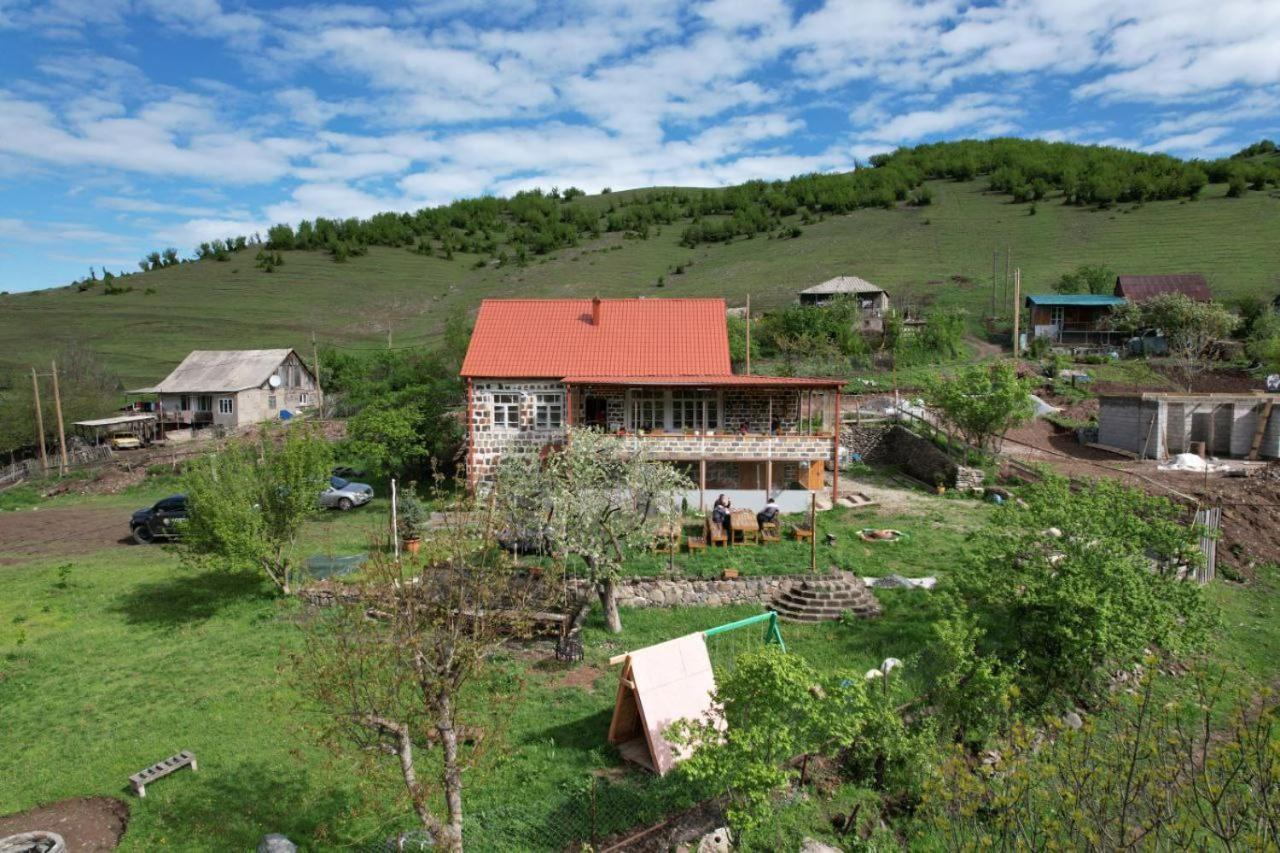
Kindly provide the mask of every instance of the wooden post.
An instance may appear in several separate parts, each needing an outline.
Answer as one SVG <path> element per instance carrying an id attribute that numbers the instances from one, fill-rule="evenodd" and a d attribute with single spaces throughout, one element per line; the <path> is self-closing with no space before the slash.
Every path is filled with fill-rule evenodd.
<path id="1" fill-rule="evenodd" d="M 1020 290 L 1020 268 L 1014 270 L 1013 322 L 1013 356 L 1015 360 L 1019 357 L 1020 313 L 1020 304 L 1021 299 Z"/>
<path id="2" fill-rule="evenodd" d="M 768 420 L 766 457 L 765 474 L 765 497 L 767 501 L 772 491 L 772 453 L 774 440 L 775 440 L 773 427 L 772 408 L 772 393 L 768 400 L 768 405 L 767 416 Z"/>
<path id="3" fill-rule="evenodd" d="M 390 482 L 391 488 L 391 500 L 390 504 L 391 508 L 390 525 L 394 557 L 397 562 L 399 561 L 399 543 L 397 519 L 397 490 L 396 481 L 393 477 Z"/>
<path id="4" fill-rule="evenodd" d="M 811 493 L 810 522 L 811 562 L 810 569 L 813 574 L 817 574 L 816 557 L 816 543 L 817 539 L 816 520 L 816 492 Z"/>
<path id="5" fill-rule="evenodd" d="M 705 456 L 699 459 L 699 512 L 705 512 L 706 467 L 706 461 Z"/>
<path id="6" fill-rule="evenodd" d="M 840 388 L 836 387 L 835 396 L 833 431 L 833 474 L 832 497 L 833 509 L 838 498 L 839 474 L 840 457 L 839 456 L 842 422 Z"/>
<path id="7" fill-rule="evenodd" d="M 745 370 L 746 375 L 751 375 L 751 322 L 750 293 L 746 298 L 745 337 L 746 341 Z"/>
<path id="8" fill-rule="evenodd" d="M 320 418 L 324 418 L 325 414 L 324 405 L 324 397 L 321 379 L 321 369 L 318 357 L 318 352 L 315 332 L 313 330 L 311 334 L 311 341 L 313 353 L 313 367 L 317 396 L 317 402 Z"/>
<path id="9" fill-rule="evenodd" d="M 56 361 L 52 361 L 52 379 L 55 402 L 55 410 L 59 437 L 60 457 L 60 473 L 65 474 L 69 469 L 62 409 L 61 405 Z"/>
<path id="10" fill-rule="evenodd" d="M 49 466 L 48 462 L 44 430 L 37 374 L 33 366 L 32 371 L 33 395 L 37 425 L 38 443 L 42 470 L 47 471 Z"/>
<path id="11" fill-rule="evenodd" d="M 1004 278 L 1002 290 L 1002 301 L 1008 298 L 1008 292 L 1011 273 L 1011 247 L 1006 247 L 1006 260 L 1004 274 Z"/>

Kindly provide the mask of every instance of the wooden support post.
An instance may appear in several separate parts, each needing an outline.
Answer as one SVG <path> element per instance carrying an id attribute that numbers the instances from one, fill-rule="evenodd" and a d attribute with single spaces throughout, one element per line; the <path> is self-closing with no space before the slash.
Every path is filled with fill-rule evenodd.
<path id="1" fill-rule="evenodd" d="M 391 497 L 390 504 L 391 509 L 390 522 L 390 528 L 394 557 L 397 562 L 399 561 L 399 543 L 397 519 L 397 486 L 395 478 L 392 478 L 390 484 Z"/>
<path id="2" fill-rule="evenodd" d="M 816 543 L 817 539 L 816 520 L 816 492 L 811 493 L 810 522 L 809 526 L 811 533 L 810 539 L 811 547 L 811 561 L 810 570 L 812 574 L 817 574 L 816 555 Z"/>
<path id="3" fill-rule="evenodd" d="M 745 339 L 746 344 L 745 351 L 745 374 L 751 375 L 751 320 L 750 293 L 746 298 Z"/>
<path id="4" fill-rule="evenodd" d="M 1020 268 L 1014 270 L 1013 322 L 1013 337 L 1012 346 L 1013 356 L 1015 360 L 1019 357 L 1020 345 L 1020 322 L 1021 316 L 1020 303 L 1021 299 L 1020 276 Z"/>
<path id="5" fill-rule="evenodd" d="M 835 409 L 833 425 L 833 470 L 832 503 L 834 507 L 838 498 L 840 455 L 839 457 L 842 421 L 840 391 L 837 386 L 835 393 Z"/>
<path id="6" fill-rule="evenodd" d="M 313 355 L 313 369 L 316 386 L 318 411 L 320 419 L 325 417 L 323 388 L 321 380 L 321 369 L 318 357 L 318 352 L 315 332 L 313 330 L 311 334 L 311 340 Z"/>
<path id="7" fill-rule="evenodd" d="M 40 458 L 43 471 L 47 471 L 49 466 L 47 455 L 45 436 L 37 374 L 33 366 L 32 371 L 33 395 L 37 425 L 37 433 Z"/>
<path id="8" fill-rule="evenodd" d="M 60 473 L 65 474 L 69 469 L 67 450 L 60 394 L 56 361 L 52 361 L 52 379 L 55 402 L 55 408 L 59 439 L 60 457 Z"/>
<path id="9" fill-rule="evenodd" d="M 705 512 L 706 469 L 706 459 L 703 457 L 699 459 L 699 512 Z"/>

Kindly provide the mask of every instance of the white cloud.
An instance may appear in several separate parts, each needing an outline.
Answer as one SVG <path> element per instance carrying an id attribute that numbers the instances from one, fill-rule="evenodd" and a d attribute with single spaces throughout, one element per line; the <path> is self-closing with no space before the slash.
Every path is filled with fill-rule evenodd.
<path id="1" fill-rule="evenodd" d="M 916 110 L 896 115 L 862 134 L 863 141 L 874 141 L 888 145 L 907 143 L 959 131 L 995 135 L 1007 132 L 1015 127 L 1014 119 L 1022 113 L 1020 109 L 1012 105 L 1007 98 L 985 93 L 970 93 L 956 98 L 940 108 Z"/>

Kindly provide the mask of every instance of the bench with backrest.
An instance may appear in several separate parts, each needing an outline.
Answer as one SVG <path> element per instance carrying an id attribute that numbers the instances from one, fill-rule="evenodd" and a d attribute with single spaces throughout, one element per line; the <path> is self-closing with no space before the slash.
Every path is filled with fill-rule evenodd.
<path id="1" fill-rule="evenodd" d="M 194 753 L 185 750 L 130 776 L 129 781 L 139 797 L 146 798 L 146 785 L 170 774 L 184 767 L 190 766 L 194 773 L 198 768 Z"/>
<path id="2" fill-rule="evenodd" d="M 717 545 L 726 546 L 728 543 L 728 535 L 723 525 L 711 520 L 709 515 L 706 522 L 707 538 L 708 544 L 713 547 Z"/>
<path id="3" fill-rule="evenodd" d="M 779 528 L 779 523 L 776 520 L 772 521 L 766 521 L 761 524 L 760 531 L 760 538 L 761 542 L 780 542 L 781 538 Z"/>

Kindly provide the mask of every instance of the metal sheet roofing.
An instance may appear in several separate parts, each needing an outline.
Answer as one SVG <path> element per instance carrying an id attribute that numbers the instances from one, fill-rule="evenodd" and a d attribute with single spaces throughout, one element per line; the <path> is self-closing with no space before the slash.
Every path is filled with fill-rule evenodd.
<path id="1" fill-rule="evenodd" d="M 845 383 L 845 379 L 789 377 L 755 375 L 663 376 L 601 376 L 583 375 L 563 377 L 564 382 L 576 385 L 632 385 L 732 387 L 842 387 Z"/>
<path id="2" fill-rule="evenodd" d="M 462 376 L 493 378 L 562 378 L 568 376 L 618 377 L 655 376 L 732 376 L 730 361 L 724 299 L 604 299 L 599 302 L 599 324 L 593 323 L 593 299 L 485 299 L 481 304 L 469 346 L 460 372 Z"/>
<path id="3" fill-rule="evenodd" d="M 1205 277 L 1201 274 L 1174 274 L 1170 275 L 1118 275 L 1114 294 L 1135 301 L 1140 301 L 1165 293 L 1181 293 L 1196 301 L 1212 301 L 1212 295 Z"/>
<path id="4" fill-rule="evenodd" d="M 1126 302 L 1125 298 L 1117 296 L 1098 294 L 1028 294 L 1025 301 L 1027 305 L 1051 307 L 1060 306 L 1112 307 Z"/>
<path id="5" fill-rule="evenodd" d="M 135 393 L 211 393 L 240 391 L 262 385 L 291 353 L 293 349 L 264 349 L 266 350 L 193 351 L 161 382 L 149 388 L 136 389 Z"/>
<path id="6" fill-rule="evenodd" d="M 153 414 L 146 414 L 144 413 L 87 420 L 74 422 L 74 426 L 93 427 L 98 428 L 136 423 L 155 420 L 156 416 Z"/>
<path id="7" fill-rule="evenodd" d="M 881 293 L 886 291 L 882 288 L 856 276 L 840 276 L 828 280 L 799 292 L 803 294 L 818 295 L 828 294 L 848 294 Z"/>

